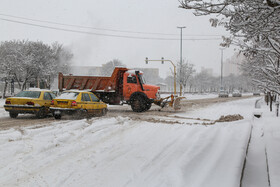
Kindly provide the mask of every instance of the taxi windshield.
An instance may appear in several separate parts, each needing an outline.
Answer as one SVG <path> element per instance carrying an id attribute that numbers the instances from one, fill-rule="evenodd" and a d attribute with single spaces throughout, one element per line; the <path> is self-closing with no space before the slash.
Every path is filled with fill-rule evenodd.
<path id="1" fill-rule="evenodd" d="M 35 98 L 39 98 L 40 97 L 40 93 L 42 92 L 39 91 L 22 91 L 18 93 L 15 97 L 20 97 Z"/>

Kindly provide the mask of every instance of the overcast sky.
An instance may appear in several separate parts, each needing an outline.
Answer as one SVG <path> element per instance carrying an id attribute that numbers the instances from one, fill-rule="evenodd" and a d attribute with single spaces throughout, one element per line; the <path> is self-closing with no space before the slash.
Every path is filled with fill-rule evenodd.
<path id="1" fill-rule="evenodd" d="M 146 66 L 145 61 L 146 56 L 150 59 L 161 59 L 161 57 L 177 62 L 180 58 L 180 31 L 176 26 L 187 26 L 183 31 L 183 39 L 196 39 L 194 40 L 183 40 L 183 57 L 195 65 L 197 71 L 200 71 L 201 67 L 212 68 L 216 74 L 219 74 L 221 59 L 221 53 L 219 44 L 223 40 L 212 40 L 228 34 L 223 28 L 211 28 L 209 21 L 209 17 L 197 17 L 192 14 L 192 11 L 178 8 L 179 4 L 178 0 L 69 0 L 0 0 L 1 4 L 0 9 L 0 41 L 19 39 L 26 39 L 34 41 L 42 41 L 50 44 L 56 41 L 66 46 L 71 48 L 75 56 L 74 61 L 75 65 L 92 66 L 99 66 L 115 58 L 120 60 L 129 67 L 155 67 L 159 68 L 161 77 L 165 77 L 169 72 L 169 68 L 173 67 L 168 62 L 163 65 L 159 62 L 152 62 Z M 224 60 L 231 57 L 234 53 L 234 49 L 226 49 L 224 52 Z M 75 25 L 93 28 L 72 27 L 65 25 Z M 54 22 L 62 24 L 52 24 L 46 22 Z M 33 21 L 30 19 L 35 19 L 40 21 Z M 148 33 L 158 33 L 156 34 L 146 34 Z M 17 17 L 26 18 L 21 19 Z"/>

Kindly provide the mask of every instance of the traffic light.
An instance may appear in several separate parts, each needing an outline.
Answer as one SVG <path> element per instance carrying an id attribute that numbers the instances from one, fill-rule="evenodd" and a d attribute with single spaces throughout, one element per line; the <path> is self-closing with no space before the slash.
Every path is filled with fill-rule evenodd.
<path id="1" fill-rule="evenodd" d="M 164 64 L 164 58 L 162 56 L 161 61 L 162 59 L 162 64 Z"/>
<path id="2" fill-rule="evenodd" d="M 146 64 L 148 64 L 148 58 L 147 56 L 145 62 L 146 60 Z"/>

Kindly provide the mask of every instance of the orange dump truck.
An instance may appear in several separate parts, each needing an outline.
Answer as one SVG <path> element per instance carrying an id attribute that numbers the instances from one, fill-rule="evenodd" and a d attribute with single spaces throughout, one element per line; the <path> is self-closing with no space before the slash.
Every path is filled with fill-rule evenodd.
<path id="1" fill-rule="evenodd" d="M 149 110 L 151 107 L 152 103 L 162 105 L 163 103 L 158 91 L 159 91 L 160 87 L 146 84 L 143 77 L 143 73 L 139 71 L 131 70 L 126 68 L 120 67 L 116 67 L 112 73 L 111 77 L 91 76 L 82 76 L 64 75 L 61 73 L 59 73 L 59 78 L 58 85 L 59 91 L 74 89 L 83 90 L 89 90 L 95 94 L 104 102 L 108 104 L 114 105 L 118 105 L 124 103 L 131 105 L 132 110 L 136 112 L 141 112 Z"/>

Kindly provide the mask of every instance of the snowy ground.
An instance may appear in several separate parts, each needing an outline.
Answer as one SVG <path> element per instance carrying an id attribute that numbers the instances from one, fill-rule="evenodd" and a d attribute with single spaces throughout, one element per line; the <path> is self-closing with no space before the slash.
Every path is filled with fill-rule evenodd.
<path id="1" fill-rule="evenodd" d="M 280 154 L 279 150 L 280 138 L 280 118 L 276 118 L 273 113 L 269 113 L 265 105 L 260 109 L 263 113 L 263 118 L 253 118 L 254 106 L 256 98 L 247 99 L 217 104 L 184 113 L 176 114 L 176 120 L 173 114 L 166 116 L 169 120 L 180 121 L 177 123 L 169 124 L 157 122 L 137 121 L 127 117 L 106 117 L 78 120 L 69 120 L 55 121 L 50 126 L 40 128 L 35 126 L 25 127 L 0 131 L 0 186 L 125 186 L 152 186 L 223 187 L 239 186 L 249 138 L 250 142 L 243 179 L 242 186 L 256 186 L 265 187 L 269 185 L 274 186 L 280 186 Z M 195 125 L 193 118 L 209 119 L 213 120 L 218 119 L 221 115 L 240 114 L 244 116 L 244 120 L 232 122 L 222 122 L 211 125 Z M 0 110 L 0 118 L 8 116 L 1 105 Z M 253 132 L 250 139 L 250 132 L 253 127 Z"/>
<path id="2" fill-rule="evenodd" d="M 185 99 L 191 100 L 200 99 L 213 98 L 217 98 L 218 96 L 218 94 L 216 93 L 212 93 L 198 94 L 193 93 L 195 94 L 193 94 L 187 93 L 183 96 L 187 98 Z M 245 96 L 252 95 L 252 93 L 244 93 L 241 95 Z M 169 94 L 161 94 L 161 97 L 165 97 L 171 95 Z M 229 97 L 233 96 L 231 95 L 233 94 L 229 94 Z"/>

